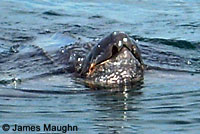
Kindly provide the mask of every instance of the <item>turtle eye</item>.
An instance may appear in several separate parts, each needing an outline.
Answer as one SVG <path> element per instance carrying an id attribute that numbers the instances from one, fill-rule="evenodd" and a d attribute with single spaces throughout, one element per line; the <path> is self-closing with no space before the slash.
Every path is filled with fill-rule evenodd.
<path id="1" fill-rule="evenodd" d="M 112 48 L 112 56 L 117 54 L 119 52 L 117 46 L 114 45 Z"/>

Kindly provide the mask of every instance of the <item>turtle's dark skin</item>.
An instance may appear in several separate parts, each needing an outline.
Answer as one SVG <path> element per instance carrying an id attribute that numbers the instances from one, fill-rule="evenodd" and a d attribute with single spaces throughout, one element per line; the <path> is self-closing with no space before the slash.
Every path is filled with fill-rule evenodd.
<path id="1" fill-rule="evenodd" d="M 66 52 L 62 53 L 66 56 L 60 56 L 59 60 L 69 65 L 67 70 L 76 74 L 76 76 L 83 78 L 83 79 L 93 83 L 106 84 L 125 84 L 129 83 L 136 82 L 143 80 L 144 69 L 144 65 L 142 59 L 139 48 L 137 46 L 136 42 L 128 37 L 128 35 L 122 32 L 114 32 L 107 36 L 95 45 L 89 44 L 81 46 L 85 50 L 74 51 L 77 47 L 70 48 L 69 46 L 65 48 Z M 75 56 L 69 56 L 73 54 Z M 80 43 L 79 46 L 80 48 Z"/>

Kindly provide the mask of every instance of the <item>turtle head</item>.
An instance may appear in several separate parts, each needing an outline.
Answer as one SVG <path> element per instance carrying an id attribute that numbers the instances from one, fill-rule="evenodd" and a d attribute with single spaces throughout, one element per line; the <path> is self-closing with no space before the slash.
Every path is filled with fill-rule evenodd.
<path id="1" fill-rule="evenodd" d="M 109 84 L 121 84 L 134 82 L 141 81 L 143 78 L 144 65 L 142 59 L 139 48 L 138 49 L 137 43 L 126 34 L 122 32 L 113 32 L 100 41 L 99 43 L 94 46 L 88 54 L 83 62 L 83 64 L 81 70 L 81 76 L 87 78 L 85 79 L 91 80 L 95 82 Z"/>

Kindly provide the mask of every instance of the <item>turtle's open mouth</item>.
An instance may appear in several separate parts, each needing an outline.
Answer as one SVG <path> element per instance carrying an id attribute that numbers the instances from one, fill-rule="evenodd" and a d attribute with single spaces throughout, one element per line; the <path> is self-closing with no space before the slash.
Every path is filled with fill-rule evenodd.
<path id="1" fill-rule="evenodd" d="M 115 80 L 120 81 L 127 81 L 127 79 L 131 81 L 137 77 L 137 74 L 143 74 L 143 62 L 140 53 L 139 49 L 134 41 L 131 40 L 126 34 L 119 32 L 114 32 L 102 40 L 96 45 L 93 48 L 84 61 L 81 71 L 81 75 L 95 80 L 96 81 L 103 81 L 106 83 L 110 83 L 108 79 L 114 79 L 108 76 L 119 76 L 115 78 Z"/>

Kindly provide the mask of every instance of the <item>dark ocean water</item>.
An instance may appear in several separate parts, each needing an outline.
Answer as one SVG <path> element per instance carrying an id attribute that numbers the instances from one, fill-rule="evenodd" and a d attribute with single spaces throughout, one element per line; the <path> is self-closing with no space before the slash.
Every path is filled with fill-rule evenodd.
<path id="1" fill-rule="evenodd" d="M 43 124 L 59 125 L 63 126 L 68 124 L 78 126 L 78 133 L 120 133 L 124 134 L 133 133 L 144 134 L 148 133 L 177 134 L 181 133 L 198 134 L 200 129 L 200 38 L 200 0 L 115 0 L 111 1 L 101 0 L 84 0 L 86 1 L 76 0 L 1 0 L 0 3 L 0 110 L 0 133 L 4 132 L 2 128 L 3 124 L 9 124 L 14 129 L 14 124 L 39 126 L 42 128 Z M 133 39 L 137 40 L 142 53 L 145 64 L 158 67 L 158 69 L 150 70 L 145 73 L 144 83 L 138 88 L 123 87 L 122 92 L 114 92 L 113 89 L 107 89 L 95 90 L 77 82 L 70 74 L 66 73 L 56 74 L 48 73 L 56 68 L 49 63 L 48 55 L 52 55 L 52 51 L 74 42 L 80 37 L 83 42 L 101 38 L 114 31 L 123 31 L 130 35 Z M 37 46 L 44 51 L 48 53 L 41 55 Z M 8 133 L 15 133 L 11 129 Z M 38 133 L 47 133 L 42 130 Z"/>

